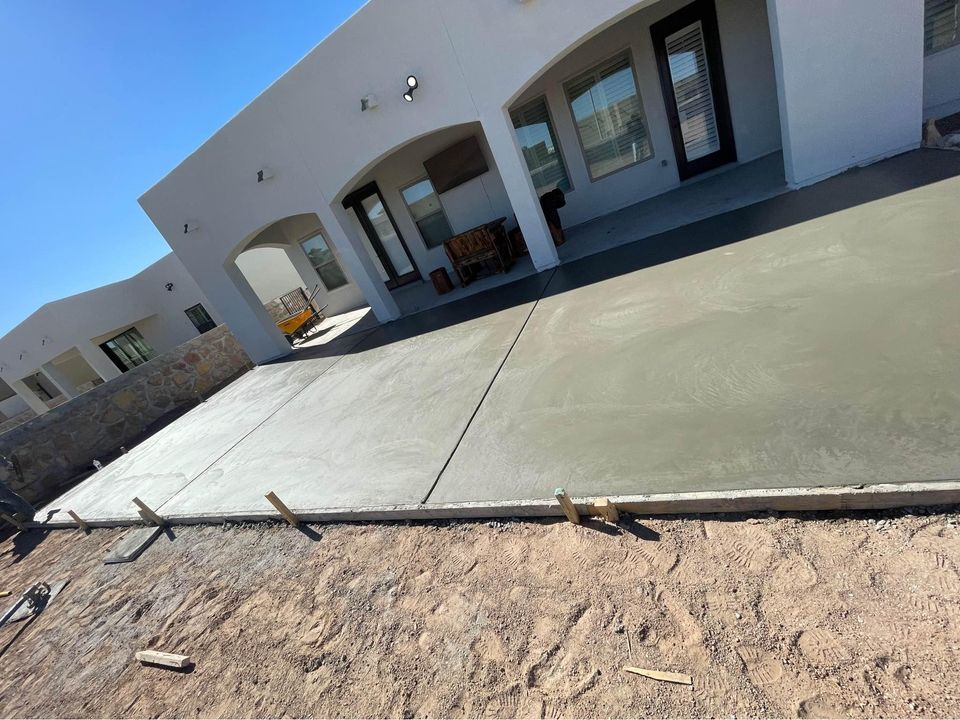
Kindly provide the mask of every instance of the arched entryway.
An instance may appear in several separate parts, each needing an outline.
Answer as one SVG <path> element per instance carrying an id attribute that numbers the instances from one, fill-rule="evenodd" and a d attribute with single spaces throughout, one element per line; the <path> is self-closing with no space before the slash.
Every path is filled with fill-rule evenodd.
<path id="1" fill-rule="evenodd" d="M 232 262 L 261 305 L 288 340 L 299 343 L 316 331 L 322 318 L 341 314 L 365 306 L 364 297 L 348 273 L 315 213 L 303 213 L 280 219 L 254 233 L 237 247 Z"/>

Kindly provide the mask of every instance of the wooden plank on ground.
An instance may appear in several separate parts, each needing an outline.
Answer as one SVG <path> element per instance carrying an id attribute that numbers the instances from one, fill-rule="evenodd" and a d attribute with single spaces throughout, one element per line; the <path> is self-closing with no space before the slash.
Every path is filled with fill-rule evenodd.
<path id="1" fill-rule="evenodd" d="M 158 665 L 175 668 L 185 668 L 191 664 L 191 660 L 189 656 L 150 650 L 138 651 L 135 658 L 142 663 Z"/>
<path id="2" fill-rule="evenodd" d="M 627 672 L 662 681 L 680 684 L 692 685 L 692 676 L 685 674 L 626 666 L 623 669 Z"/>
<path id="3" fill-rule="evenodd" d="M 136 528 L 122 537 L 110 550 L 104 560 L 104 564 L 113 564 L 130 562 L 137 559 L 147 547 L 155 541 L 163 531 L 159 526 Z"/>

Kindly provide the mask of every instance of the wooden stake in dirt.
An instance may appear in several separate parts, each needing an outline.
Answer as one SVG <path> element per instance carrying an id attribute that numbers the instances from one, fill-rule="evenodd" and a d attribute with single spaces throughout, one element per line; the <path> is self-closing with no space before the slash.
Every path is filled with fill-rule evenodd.
<path id="1" fill-rule="evenodd" d="M 135 658 L 142 663 L 147 664 L 152 664 L 175 668 L 185 668 L 191 664 L 191 660 L 189 656 L 181 655 L 149 650 L 145 651 L 138 651 Z"/>
<path id="2" fill-rule="evenodd" d="M 85 533 L 90 533 L 90 526 L 83 520 L 72 510 L 68 510 L 67 512 L 76 523 L 79 529 L 80 529 Z"/>
<path id="3" fill-rule="evenodd" d="M 580 516 L 574 504 L 566 494 L 564 488 L 557 488 L 555 491 L 555 496 L 569 521 L 575 524 L 580 524 Z"/>
<path id="4" fill-rule="evenodd" d="M 276 495 L 273 490 L 265 495 L 266 498 L 288 522 L 292 526 L 297 527 L 299 524 L 299 519 Z"/>
<path id="5" fill-rule="evenodd" d="M 687 685 L 692 685 L 692 677 L 689 675 L 677 673 L 625 666 L 623 669 L 627 672 L 662 681 Z"/>
<path id="6" fill-rule="evenodd" d="M 141 514 L 143 516 L 148 520 L 158 526 L 162 527 L 166 524 L 165 520 L 151 509 L 141 500 L 137 497 L 134 497 L 132 502 L 140 508 Z"/>
<path id="7" fill-rule="evenodd" d="M 619 515 L 615 504 L 611 502 L 608 498 L 599 498 L 593 503 L 594 508 L 598 514 L 609 522 L 614 524 L 619 521 Z"/>

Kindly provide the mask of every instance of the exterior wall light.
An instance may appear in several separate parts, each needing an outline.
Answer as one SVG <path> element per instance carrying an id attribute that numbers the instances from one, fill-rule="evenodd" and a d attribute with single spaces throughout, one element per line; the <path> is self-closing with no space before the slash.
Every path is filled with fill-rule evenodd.
<path id="1" fill-rule="evenodd" d="M 264 167 L 257 171 L 257 182 L 260 183 L 273 178 L 274 174 L 273 170 L 268 167 Z"/>
<path id="2" fill-rule="evenodd" d="M 373 109 L 378 107 L 378 101 L 376 95 L 372 94 L 369 94 L 361 98 L 361 110 L 362 112 Z"/>
<path id="3" fill-rule="evenodd" d="M 199 227 L 197 223 L 193 221 L 186 221 L 183 226 L 183 230 L 184 234 L 192 233 L 199 229 Z"/>
<path id="4" fill-rule="evenodd" d="M 165 284 L 165 287 L 168 292 L 172 292 L 174 289 L 174 283 L 170 282 L 169 282 Z"/>
<path id="5" fill-rule="evenodd" d="M 403 95 L 403 99 L 407 102 L 412 102 L 414 98 L 413 93 L 419 86 L 417 78 L 413 75 L 408 76 L 406 81 L 408 89 Z"/>

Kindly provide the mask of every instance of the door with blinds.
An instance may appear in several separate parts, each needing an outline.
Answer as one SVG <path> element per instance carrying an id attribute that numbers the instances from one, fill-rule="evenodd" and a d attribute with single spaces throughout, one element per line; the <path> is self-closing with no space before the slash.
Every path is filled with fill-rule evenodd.
<path id="1" fill-rule="evenodd" d="M 680 180 L 684 180 L 698 174 L 736 160 L 736 156 L 725 83 L 715 9 L 713 0 L 697 0 L 651 26 L 651 30 L 665 104 L 669 120 Z"/>

